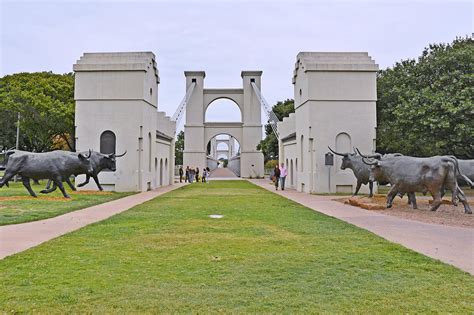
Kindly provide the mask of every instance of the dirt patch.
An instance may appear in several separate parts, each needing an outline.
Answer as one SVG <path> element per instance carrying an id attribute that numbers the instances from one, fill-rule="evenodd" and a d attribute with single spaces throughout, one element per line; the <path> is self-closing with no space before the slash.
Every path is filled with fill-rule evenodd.
<path id="1" fill-rule="evenodd" d="M 20 200 L 41 201 L 56 201 L 69 202 L 73 200 L 71 199 L 70 199 L 62 197 L 40 196 L 36 198 L 31 196 L 11 196 L 9 197 L 0 197 L 0 201 L 16 201 Z"/>
<path id="2" fill-rule="evenodd" d="M 464 214 L 464 208 L 460 202 L 457 207 L 453 206 L 449 199 L 444 199 L 440 208 L 436 211 L 430 211 L 431 198 L 425 197 L 417 197 L 417 201 L 418 209 L 416 210 L 409 205 L 406 197 L 402 199 L 395 197 L 392 208 L 386 209 L 386 195 L 375 195 L 372 199 L 366 196 L 346 198 L 338 198 L 333 200 L 369 210 L 389 215 L 407 219 L 429 223 L 469 228 L 474 228 L 474 214 Z M 468 198 L 471 209 L 474 209 L 474 198 Z"/>
<path id="3" fill-rule="evenodd" d="M 357 198 L 349 198 L 349 199 L 344 202 L 344 203 L 359 207 L 364 209 L 371 210 L 381 210 L 385 209 L 385 206 L 374 202 Z"/>
<path id="4" fill-rule="evenodd" d="M 100 191 L 86 190 L 83 190 L 79 191 L 71 192 L 71 195 L 109 195 L 113 194 L 113 192 L 107 191 Z"/>

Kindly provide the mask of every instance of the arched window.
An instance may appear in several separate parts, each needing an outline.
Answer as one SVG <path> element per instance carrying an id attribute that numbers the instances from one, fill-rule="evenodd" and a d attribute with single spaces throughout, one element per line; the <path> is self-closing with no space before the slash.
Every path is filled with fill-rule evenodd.
<path id="1" fill-rule="evenodd" d="M 169 175 L 168 168 L 168 161 L 166 157 L 165 162 L 164 170 L 165 176 L 165 181 L 168 185 L 167 180 L 168 182 L 168 173 Z"/>
<path id="2" fill-rule="evenodd" d="M 348 133 L 342 132 L 337 135 L 335 141 L 335 148 L 336 152 L 344 153 L 348 153 L 352 152 L 351 139 L 351 138 Z M 335 165 L 340 166 L 342 162 L 342 157 L 336 155 L 335 160 Z M 336 168 L 338 172 L 345 172 L 339 168 L 341 167 Z"/>
<path id="3" fill-rule="evenodd" d="M 300 148 L 300 158 L 301 162 L 300 163 L 301 167 L 301 171 L 305 170 L 304 169 L 304 162 L 303 164 L 304 158 L 304 139 L 303 135 L 301 135 Z"/>
<path id="4" fill-rule="evenodd" d="M 348 153 L 352 152 L 351 143 L 351 138 L 347 133 L 343 132 L 337 135 L 335 141 L 336 142 L 335 149 L 338 152 L 344 153 Z"/>
<path id="5" fill-rule="evenodd" d="M 295 189 L 298 183 L 298 179 L 297 181 L 298 175 L 298 160 L 296 157 L 295 162 L 295 179 L 294 177 L 295 185 Z"/>
<path id="6" fill-rule="evenodd" d="M 294 184 L 293 169 L 293 159 L 291 159 L 290 162 L 290 181 L 292 187 Z"/>
<path id="7" fill-rule="evenodd" d="M 152 162 L 152 140 L 151 133 L 149 133 L 148 136 L 148 171 L 151 172 Z"/>
<path id="8" fill-rule="evenodd" d="M 160 178 L 159 183 L 160 181 L 160 186 L 164 185 L 163 184 L 163 159 L 160 159 Z"/>
<path id="9" fill-rule="evenodd" d="M 116 153 L 116 137 L 115 135 L 112 131 L 108 130 L 102 133 L 100 137 L 100 152 L 104 154 L 107 154 Z"/>
<path id="10" fill-rule="evenodd" d="M 157 184 L 158 174 L 158 160 L 155 156 L 154 163 L 154 178 L 153 178 L 155 185 L 155 187 L 159 185 Z"/>

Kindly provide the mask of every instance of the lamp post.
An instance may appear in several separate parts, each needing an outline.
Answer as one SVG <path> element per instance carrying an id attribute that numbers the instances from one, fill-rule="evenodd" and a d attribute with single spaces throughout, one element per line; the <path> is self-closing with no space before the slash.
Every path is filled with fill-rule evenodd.
<path id="1" fill-rule="evenodd" d="M 16 141 L 16 150 L 19 150 L 19 143 L 20 127 L 20 112 L 18 112 L 17 117 L 17 124 Z"/>
<path id="2" fill-rule="evenodd" d="M 19 150 L 19 143 L 20 127 L 20 112 L 18 112 L 17 117 L 17 124 L 16 141 L 16 150 Z M 17 182 L 18 180 L 18 176 L 15 176 L 14 178 L 14 182 Z"/>

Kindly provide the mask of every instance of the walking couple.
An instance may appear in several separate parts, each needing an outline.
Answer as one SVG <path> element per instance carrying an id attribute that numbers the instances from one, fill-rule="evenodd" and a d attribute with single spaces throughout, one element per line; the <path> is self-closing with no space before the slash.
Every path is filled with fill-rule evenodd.
<path id="1" fill-rule="evenodd" d="M 287 170 L 284 164 L 285 163 L 281 163 L 281 166 L 275 165 L 275 167 L 273 171 L 273 179 L 275 186 L 275 187 L 277 191 L 280 183 L 281 189 L 282 190 L 286 189 L 285 188 L 285 182 L 287 174 Z"/>

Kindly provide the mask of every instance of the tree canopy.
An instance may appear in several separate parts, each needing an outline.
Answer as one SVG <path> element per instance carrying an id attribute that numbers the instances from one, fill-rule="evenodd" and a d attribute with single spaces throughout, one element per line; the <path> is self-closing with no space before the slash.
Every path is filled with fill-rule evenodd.
<path id="1" fill-rule="evenodd" d="M 270 124 L 265 124 L 265 131 L 266 137 L 261 141 L 257 147 L 258 150 L 262 150 L 264 157 L 265 161 L 274 159 L 278 159 L 279 150 L 278 149 L 278 141 L 275 135 L 274 135 Z M 285 117 L 287 117 L 295 111 L 294 106 L 294 100 L 290 99 L 286 99 L 288 100 L 278 102 L 271 108 L 276 115 L 280 121 Z"/>
<path id="2" fill-rule="evenodd" d="M 184 141 L 184 131 L 180 131 L 177 135 L 177 138 L 175 142 L 175 165 L 183 165 L 183 161 Z"/>
<path id="3" fill-rule="evenodd" d="M 474 59 L 474 45 L 472 37 L 455 39 L 451 44 L 433 44 L 426 48 L 418 59 L 409 59 L 396 63 L 393 67 L 379 71 L 377 81 L 378 96 L 377 109 L 378 122 L 377 137 L 377 149 L 381 152 L 399 152 L 407 155 L 420 156 L 451 154 L 461 158 L 474 158 L 474 75 L 473 71 Z"/>
<path id="4" fill-rule="evenodd" d="M 0 147 L 9 148 L 15 146 L 17 117 L 20 112 L 20 148 L 25 150 L 41 152 L 64 146 L 70 150 L 74 150 L 74 78 L 72 73 L 60 75 L 49 72 L 40 72 L 38 73 L 18 73 L 0 78 L 0 120 Z"/>

